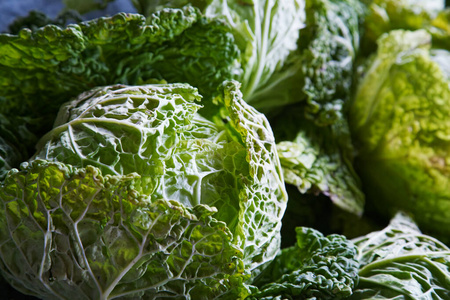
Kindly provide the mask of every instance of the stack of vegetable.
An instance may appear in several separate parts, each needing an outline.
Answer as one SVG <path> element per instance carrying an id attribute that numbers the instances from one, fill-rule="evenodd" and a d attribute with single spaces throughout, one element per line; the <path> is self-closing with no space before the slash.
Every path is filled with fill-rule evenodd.
<path id="1" fill-rule="evenodd" d="M 58 299 L 450 299 L 450 12 L 442 1 L 386 0 L 286 0 L 132 1 L 137 11 L 89 19 L 83 13 L 109 4 L 105 1 L 65 1 L 67 8 L 55 21 L 36 11 L 10 25 L 10 32 L 0 35 L 0 272 L 8 299 L 31 298 Z"/>

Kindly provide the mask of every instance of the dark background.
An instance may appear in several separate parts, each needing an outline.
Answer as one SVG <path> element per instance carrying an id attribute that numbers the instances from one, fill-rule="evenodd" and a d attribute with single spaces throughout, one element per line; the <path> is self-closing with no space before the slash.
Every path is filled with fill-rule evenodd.
<path id="1" fill-rule="evenodd" d="M 22 17 L 28 15 L 29 11 L 36 10 L 43 12 L 51 18 L 55 18 L 62 10 L 64 6 L 62 0 L 0 0 L 0 32 L 8 32 L 8 25 L 18 17 Z M 86 14 L 84 18 L 89 19 L 94 18 L 100 15 L 112 15 L 118 12 L 137 12 L 132 5 L 130 0 L 116 0 L 111 2 L 110 2 L 105 10 Z"/>

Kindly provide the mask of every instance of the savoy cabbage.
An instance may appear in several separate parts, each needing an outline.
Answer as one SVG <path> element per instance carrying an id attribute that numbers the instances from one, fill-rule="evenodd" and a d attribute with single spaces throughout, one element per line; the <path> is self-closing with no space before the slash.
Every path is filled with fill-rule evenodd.
<path id="1" fill-rule="evenodd" d="M 48 299 L 61 299 L 77 293 L 79 299 L 108 299 L 133 297 L 156 298 L 202 295 L 201 300 L 220 296 L 233 299 L 243 297 L 248 292 L 243 283 L 255 275 L 276 255 L 279 248 L 281 220 L 286 204 L 286 194 L 273 136 L 265 117 L 243 102 L 237 82 L 227 82 L 215 100 L 220 109 L 221 115 L 201 115 L 200 95 L 196 89 L 186 84 L 157 84 L 138 86 L 118 85 L 98 88 L 82 94 L 62 107 L 52 130 L 40 140 L 36 154 L 18 170 L 10 170 L 0 187 L 0 257 L 3 276 L 15 287 L 25 293 Z"/>
<path id="2" fill-rule="evenodd" d="M 448 61 L 449 53 L 446 49 L 437 50 L 432 48 L 432 36 L 425 30 L 410 31 L 402 30 L 394 30 L 382 36 L 378 41 L 378 49 L 372 58 L 359 85 L 349 113 L 350 127 L 358 154 L 356 163 L 368 197 L 375 208 L 381 213 L 393 216 L 397 210 L 405 210 L 413 214 L 415 220 L 422 229 L 433 232 L 447 238 L 449 232 L 450 206 L 449 173 L 448 158 L 450 147 L 448 135 L 450 128 L 449 120 L 450 82 L 445 66 L 439 61 Z"/>
<path id="3" fill-rule="evenodd" d="M 24 294 L 46 299 L 206 299 L 449 299 L 449 246 L 424 232 L 448 240 L 448 119 L 450 43 L 450 9 L 444 9 L 444 1 L 390 0 L 130 0 L 137 10 L 86 20 L 84 13 L 108 6 L 109 0 L 63 1 L 67 9 L 54 19 L 35 12 L 13 24 L 11 34 L 0 34 L 0 270 L 3 280 Z M 6 288 L 3 296 L 18 299 Z"/>
<path id="4" fill-rule="evenodd" d="M 449 275 L 450 271 L 450 248 L 440 241 L 428 235 L 422 233 L 411 217 L 402 212 L 398 212 L 386 228 L 352 240 L 358 248 L 358 253 L 357 259 L 360 264 L 359 275 L 359 283 L 357 288 L 349 299 L 440 299 L 448 299 L 450 295 Z"/>
<path id="5" fill-rule="evenodd" d="M 203 96 L 212 96 L 223 80 L 230 79 L 234 69 L 234 63 L 239 53 L 228 28 L 218 21 L 207 19 L 196 9 L 190 6 L 177 9 L 159 11 L 147 18 L 137 14 L 120 13 L 110 17 L 104 17 L 75 24 L 71 24 L 64 28 L 54 25 L 48 25 L 36 30 L 23 29 L 17 34 L 0 34 L 0 86 L 2 90 L 0 97 L 0 113 L 20 118 L 31 133 L 39 137 L 51 129 L 54 118 L 61 105 L 69 99 L 95 87 L 113 84 L 143 84 L 156 79 L 171 82 L 186 82 L 198 88 Z M 29 157 L 34 150 L 35 139 L 22 139 Z"/>

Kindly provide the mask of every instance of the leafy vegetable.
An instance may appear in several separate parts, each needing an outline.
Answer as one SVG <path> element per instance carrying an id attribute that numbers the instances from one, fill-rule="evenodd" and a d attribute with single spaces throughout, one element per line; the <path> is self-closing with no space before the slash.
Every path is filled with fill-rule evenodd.
<path id="1" fill-rule="evenodd" d="M 346 99 L 352 81 L 350 77 L 359 44 L 359 25 L 363 12 L 363 7 L 358 0 L 337 1 L 333 0 L 292 0 L 284 1 L 262 0 L 253 1 L 191 0 L 165 0 L 155 1 L 131 1 L 140 13 L 148 16 L 164 8 L 181 8 L 189 3 L 198 8 L 209 18 L 218 19 L 230 26 L 235 41 L 240 51 L 239 66 L 234 69 L 233 78 L 241 82 L 245 100 L 260 111 L 271 113 L 274 108 L 279 108 L 292 103 L 307 101 L 307 114 L 322 124 L 332 123 L 337 117 L 336 115 Z"/>
<path id="2" fill-rule="evenodd" d="M 423 229 L 448 236 L 448 227 L 450 198 L 448 172 L 449 143 L 448 134 L 450 129 L 448 120 L 450 93 L 449 77 L 443 70 L 430 50 L 431 36 L 425 31 L 404 31 L 398 30 L 383 36 L 379 41 L 378 51 L 360 84 L 353 104 L 350 111 L 350 125 L 358 152 L 357 165 L 367 196 L 379 212 L 393 214 L 398 210 L 405 210 L 413 214 L 414 218 Z"/>
<path id="3" fill-rule="evenodd" d="M 358 282 L 358 273 L 357 249 L 354 244 L 341 235 L 334 234 L 325 237 L 322 233 L 311 228 L 300 227 L 296 228 L 297 236 L 297 245 L 283 249 L 257 282 L 259 290 L 255 291 L 249 299 L 345 299 L 352 294 L 353 289 Z"/>
<path id="4" fill-rule="evenodd" d="M 322 0 L 306 0 L 306 8 L 307 20 L 305 28 L 301 30 L 299 43 L 301 52 L 301 80 L 302 92 L 305 96 L 305 116 L 320 126 L 332 124 L 342 118 L 345 103 L 349 100 L 352 90 L 354 64 L 359 48 L 359 41 L 360 19 L 363 11 L 359 1 L 349 0 L 344 1 Z"/>
<path id="5" fill-rule="evenodd" d="M 291 99 L 272 97 L 270 102 L 264 101 L 268 94 L 272 96 L 273 92 L 278 93 L 276 85 L 281 81 L 287 80 L 294 75 L 298 65 L 291 66 L 288 60 L 290 53 L 297 49 L 297 42 L 299 31 L 304 25 L 304 1 L 298 0 L 277 1 L 271 0 L 243 1 L 235 0 L 228 1 L 214 0 L 204 9 L 206 16 L 222 19 L 230 26 L 241 53 L 240 60 L 242 71 L 235 79 L 241 82 L 244 99 L 257 109 L 270 109 L 296 100 Z"/>
<path id="6" fill-rule="evenodd" d="M 20 172 L 9 176 L 5 182 L 6 187 L 0 192 L 3 201 L 2 244 L 1 251 L 3 274 L 15 287 L 25 293 L 48 299 L 69 299 L 70 295 L 76 294 L 79 299 L 108 299 L 120 297 L 167 296 L 189 293 L 203 294 L 205 300 L 226 290 L 234 273 L 242 272 L 242 253 L 230 243 L 231 235 L 224 224 L 210 217 L 215 211 L 208 207 L 202 206 L 187 208 L 175 201 L 158 200 L 150 203 L 148 197 L 133 189 L 137 175 L 103 177 L 98 169 L 90 167 L 83 169 L 72 168 L 67 165 L 36 160 Z M 45 195 L 36 198 L 36 194 Z"/>
<path id="7" fill-rule="evenodd" d="M 444 1 L 390 0 L 129 0 L 140 14 L 124 13 L 79 23 L 79 16 L 106 7 L 111 0 L 63 0 L 66 7 L 55 20 L 35 12 L 13 24 L 11 34 L 0 34 L 0 223 L 0 271 L 6 282 L 25 294 L 46 299 L 146 299 L 449 299 L 450 278 L 448 238 L 450 217 L 448 185 L 450 71 L 450 9 L 444 9 Z M 392 216 L 396 215 L 384 230 L 367 233 L 384 227 Z M 4 297 L 17 297 L 6 291 Z"/>
<path id="8" fill-rule="evenodd" d="M 268 114 L 274 114 L 273 110 L 294 103 L 307 101 L 305 113 L 321 125 L 333 123 L 337 118 L 343 103 L 347 99 L 352 80 L 351 73 L 359 42 L 359 18 L 363 13 L 361 4 L 356 0 L 337 1 L 321 0 L 289 1 L 213 1 L 204 8 L 205 14 L 210 17 L 222 19 L 232 27 L 232 31 L 241 53 L 240 59 L 242 72 L 233 78 L 243 83 L 244 99 L 254 107 Z M 205 6 L 201 0 L 199 6 Z"/>
<path id="9" fill-rule="evenodd" d="M 444 9 L 445 5 L 444 1 L 440 0 L 421 1 L 413 0 L 372 0 L 367 9 L 367 13 L 364 24 L 365 29 L 364 42 L 369 49 L 375 46 L 376 41 L 382 34 L 387 33 L 392 30 L 402 29 L 407 30 L 416 30 L 430 27 L 439 13 Z"/>
<path id="10" fill-rule="evenodd" d="M 398 213 L 392 220 L 388 227 L 378 232 L 374 232 L 354 240 L 360 253 L 358 259 L 361 266 L 359 273 L 360 278 L 358 286 L 354 293 L 349 299 L 446 299 L 450 297 L 450 287 L 449 283 L 450 269 L 450 248 L 441 242 L 430 236 L 422 234 L 411 218 L 403 213 Z"/>
<path id="11" fill-rule="evenodd" d="M 46 298 L 63 298 L 76 293 L 83 299 L 110 299 L 120 297 L 200 297 L 206 299 L 222 296 L 235 299 L 244 297 L 247 291 L 243 283 L 274 258 L 279 248 L 281 220 L 286 204 L 284 185 L 272 133 L 264 116 L 244 103 L 237 82 L 226 82 L 216 99 L 222 115 L 201 115 L 201 106 L 194 102 L 202 99 L 196 89 L 186 84 L 163 84 L 136 86 L 117 85 L 95 89 L 66 104 L 59 113 L 54 129 L 41 139 L 36 155 L 19 170 L 14 169 L 8 173 L 0 189 L 0 253 L 2 273 L 9 282 L 24 293 Z"/>
<path id="12" fill-rule="evenodd" d="M 29 130 L 39 136 L 50 130 L 54 117 L 62 103 L 75 96 L 94 87 L 117 83 L 128 84 L 142 84 L 152 79 L 165 80 L 171 82 L 187 82 L 197 87 L 205 97 L 211 97 L 223 80 L 231 77 L 233 63 L 238 55 L 238 51 L 226 26 L 218 21 L 207 20 L 198 10 L 190 6 L 179 9 L 165 10 L 158 12 L 146 19 L 142 15 L 121 13 L 111 17 L 106 17 L 71 25 L 66 28 L 49 25 L 34 31 L 26 29 L 21 30 L 18 35 L 0 34 L 0 50 L 3 54 L 0 58 L 0 93 L 1 105 L 0 111 L 6 114 L 40 118 L 39 126 L 30 126 Z M 33 147 L 33 142 L 24 141 L 29 148 Z"/>
<path id="13" fill-rule="evenodd" d="M 301 192 L 322 193 L 330 197 L 332 201 L 340 207 L 358 215 L 362 214 L 364 203 L 364 196 L 361 191 L 359 179 L 353 168 L 353 160 L 354 152 L 345 112 L 345 105 L 352 95 L 353 71 L 359 44 L 359 19 L 362 12 L 360 4 L 353 1 L 306 0 L 306 27 L 300 31 L 300 45 L 298 58 L 301 67 L 297 84 L 301 89 L 295 96 L 303 102 L 288 106 L 278 115 L 270 119 L 278 142 L 278 149 L 287 183 L 297 186 Z"/>
<path id="14" fill-rule="evenodd" d="M 344 210 L 361 215 L 364 207 L 365 198 L 361 190 L 361 184 L 358 176 L 353 169 L 353 148 L 347 123 L 342 119 L 334 124 L 327 127 L 319 127 L 307 120 L 301 120 L 295 119 L 288 124 L 284 116 L 281 124 L 292 125 L 287 130 L 297 127 L 301 129 L 292 141 L 287 140 L 278 143 L 277 147 L 286 183 L 294 185 L 303 193 L 321 193 L 327 196 L 338 206 Z M 278 123 L 274 123 L 276 127 Z"/>
<path id="15" fill-rule="evenodd" d="M 241 1 L 237 0 L 224 1 L 220 0 L 163 0 L 155 1 L 137 0 L 132 2 L 138 11 L 146 16 L 165 7 L 179 8 L 189 3 L 198 8 L 208 17 L 222 22 L 230 26 L 236 45 L 240 51 L 239 64 L 235 66 L 233 78 L 241 83 L 245 100 L 260 111 L 269 112 L 274 108 L 278 108 L 290 103 L 300 101 L 295 97 L 290 97 L 294 94 L 300 66 L 297 56 L 299 30 L 304 27 L 305 15 L 305 1 L 299 0 L 276 1 L 272 0 Z"/>

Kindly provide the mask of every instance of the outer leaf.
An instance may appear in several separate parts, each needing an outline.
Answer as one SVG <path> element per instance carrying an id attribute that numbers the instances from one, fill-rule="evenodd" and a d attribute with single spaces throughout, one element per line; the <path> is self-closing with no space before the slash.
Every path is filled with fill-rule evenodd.
<path id="1" fill-rule="evenodd" d="M 388 227 L 381 231 L 372 233 L 354 240 L 359 250 L 359 261 L 362 267 L 359 271 L 360 281 L 358 288 L 349 299 L 448 299 L 450 295 L 450 249 L 444 244 L 432 237 L 421 233 L 411 218 L 400 212 L 392 220 Z"/>
<path id="2" fill-rule="evenodd" d="M 408 30 L 414 30 L 423 29 L 429 27 L 438 13 L 444 9 L 445 5 L 445 1 L 441 0 L 418 1 L 416 0 L 373 0 L 368 7 L 365 23 L 364 22 L 365 32 L 364 43 L 366 43 L 368 47 L 374 48 L 376 40 L 383 34 L 393 30 L 401 29 Z"/>
<path id="3" fill-rule="evenodd" d="M 449 140 L 450 124 L 448 119 L 450 94 L 449 81 L 447 75 L 431 57 L 428 48 L 432 37 L 425 31 L 393 31 L 379 40 L 379 49 L 358 89 L 356 97 L 350 111 L 350 126 L 359 154 L 357 161 L 359 172 L 371 203 L 382 213 L 393 215 L 398 209 L 411 212 L 421 228 L 432 231 L 447 238 L 450 200 L 448 173 L 448 160 L 450 148 Z"/>
<path id="4" fill-rule="evenodd" d="M 48 131 L 54 115 L 62 103 L 82 92 L 97 86 L 119 83 L 128 84 L 140 84 L 154 78 L 178 82 L 188 82 L 199 88 L 204 96 L 211 95 L 225 78 L 230 78 L 234 68 L 233 64 L 239 53 L 226 26 L 216 21 L 208 21 L 193 6 L 180 9 L 165 10 L 158 12 L 146 19 L 142 15 L 121 13 L 111 17 L 101 18 L 69 26 L 65 28 L 49 25 L 35 31 L 24 29 L 17 35 L 0 35 L 0 77 L 1 96 L 6 100 L 0 110 L 12 108 L 14 114 L 38 116 L 43 119 L 39 127 L 32 129 L 40 135 Z"/>
<path id="5" fill-rule="evenodd" d="M 124 176 L 103 176 L 98 168 L 90 167 L 81 169 L 58 163 L 36 160 L 22 170 L 10 172 L 0 190 L 2 219 L 0 257 L 4 277 L 18 289 L 24 293 L 47 299 L 98 299 L 136 298 L 151 299 L 169 297 L 180 299 L 190 295 L 200 299 L 209 299 L 228 292 L 233 287 L 243 281 L 242 251 L 232 244 L 233 237 L 226 224 L 211 217 L 216 210 L 203 204 L 188 208 L 176 201 L 159 200 L 151 201 L 150 197 L 135 190 L 134 186 L 139 176 L 135 174 Z M 238 290 L 233 297 L 240 297 Z"/>
<path id="6" fill-rule="evenodd" d="M 337 121 L 343 113 L 343 105 L 349 101 L 352 90 L 354 63 L 359 50 L 359 42 L 360 20 L 363 12 L 361 2 L 353 0 L 340 1 L 328 0 L 306 0 L 306 26 L 300 32 L 301 39 L 299 40 L 300 50 L 301 80 L 302 92 L 305 102 L 305 116 L 320 126 L 328 125 Z"/>
<path id="7" fill-rule="evenodd" d="M 304 1 L 298 0 L 277 1 L 271 0 L 240 1 L 236 0 L 226 1 L 222 0 L 213 0 L 205 9 L 205 15 L 212 17 L 222 19 L 232 27 L 232 31 L 241 53 L 241 63 L 242 73 L 234 77 L 242 83 L 242 89 L 245 100 L 257 109 L 267 109 L 287 104 L 284 93 L 280 93 L 276 90 L 278 82 L 287 80 L 295 75 L 298 65 L 291 66 L 287 59 L 291 52 L 297 49 L 297 41 L 299 30 L 304 24 Z M 271 103 L 263 103 L 265 93 L 274 93 L 279 94 L 272 99 Z"/>
<path id="8" fill-rule="evenodd" d="M 302 193 L 310 192 L 315 193 L 322 193 L 329 197 L 336 205 L 345 210 L 361 216 L 364 205 L 364 196 L 361 190 L 361 185 L 359 179 L 352 166 L 351 152 L 344 150 L 346 146 L 351 145 L 349 139 L 345 144 L 344 139 L 349 137 L 348 132 L 345 127 L 339 128 L 345 124 L 337 124 L 329 128 L 322 129 L 319 133 L 306 130 L 300 131 L 296 138 L 293 142 L 286 141 L 280 142 L 277 146 L 283 168 L 285 179 L 287 183 L 297 186 Z"/>
<path id="9" fill-rule="evenodd" d="M 153 191 L 159 184 L 159 177 L 166 173 L 168 166 L 162 162 L 173 158 L 171 177 L 175 176 L 174 172 L 184 160 L 189 168 L 189 161 L 195 160 L 195 156 L 183 158 L 184 152 L 178 153 L 176 149 L 183 147 L 195 153 L 195 147 L 199 153 L 207 152 L 218 147 L 211 141 L 226 142 L 226 136 L 221 140 L 220 134 L 224 135 L 223 129 L 217 128 L 211 123 L 195 114 L 200 106 L 193 102 L 202 99 L 196 89 L 186 84 L 163 84 L 143 86 L 126 86 L 120 85 L 98 88 L 83 94 L 75 100 L 67 103 L 61 109 L 57 117 L 54 129 L 41 138 L 35 158 L 59 161 L 81 167 L 92 165 L 100 167 L 105 174 L 124 175 L 135 172 L 146 178 L 148 177 L 151 183 L 147 183 L 147 191 Z M 197 147 L 189 140 L 197 141 Z"/>
<path id="10" fill-rule="evenodd" d="M 286 205 L 286 194 L 280 165 L 272 132 L 266 118 L 244 102 L 237 82 L 225 82 L 216 99 L 221 115 L 207 115 L 210 121 L 196 112 L 201 107 L 193 102 L 200 99 L 197 90 L 186 84 L 173 84 L 134 86 L 113 86 L 96 89 L 67 104 L 61 111 L 57 119 L 56 127 L 41 139 L 39 151 L 34 158 L 66 163 L 77 167 L 98 166 L 103 174 L 124 175 L 136 172 L 142 176 L 134 181 L 134 189 L 147 195 L 152 202 L 162 199 L 174 200 L 187 207 L 203 204 L 217 208 L 214 218 L 226 223 L 233 235 L 233 244 L 243 251 L 243 256 L 245 271 L 257 274 L 263 266 L 271 260 L 279 249 L 281 221 Z"/>
<path id="11" fill-rule="evenodd" d="M 359 44 L 359 20 L 361 12 L 361 3 L 354 1 L 307 0 L 306 5 L 306 26 L 300 32 L 299 48 L 295 57 L 300 67 L 297 73 L 296 82 L 291 82 L 291 87 L 297 91 L 290 96 L 300 103 L 288 106 L 270 121 L 276 133 L 282 163 L 287 183 L 296 185 L 303 192 L 324 193 L 343 209 L 361 215 L 364 202 L 364 197 L 360 189 L 359 179 L 353 169 L 353 149 L 343 106 L 350 100 L 354 64 Z M 290 91 L 283 87 L 282 91 Z"/>
<path id="12" fill-rule="evenodd" d="M 358 281 L 357 273 L 359 265 L 356 259 L 357 255 L 357 248 L 343 236 L 335 234 L 325 237 L 319 232 L 310 228 L 297 227 L 297 245 L 283 250 L 266 271 L 258 283 L 260 288 L 251 295 L 249 299 L 345 299 L 352 294 L 353 289 Z"/>
<path id="13" fill-rule="evenodd" d="M 280 244 L 280 238 L 281 219 L 286 208 L 287 196 L 284 185 L 283 175 L 272 130 L 266 117 L 244 101 L 237 82 L 224 82 L 223 93 L 223 98 L 215 99 L 223 104 L 225 108 L 222 112 L 222 116 L 229 127 L 229 132 L 235 133 L 235 137 L 245 146 L 246 152 L 245 160 L 249 166 L 249 177 L 234 176 L 244 184 L 239 196 L 240 200 L 239 222 L 235 232 L 238 244 L 244 249 L 244 264 L 256 274 L 260 271 L 261 266 L 271 261 L 278 251 Z"/>
<path id="14" fill-rule="evenodd" d="M 318 127 L 313 122 L 298 119 L 299 110 L 291 110 L 291 114 L 278 117 L 273 124 L 275 129 L 282 128 L 278 131 L 278 137 L 283 141 L 278 143 L 277 147 L 286 183 L 295 185 L 301 193 L 323 194 L 329 197 L 335 205 L 346 211 L 359 215 L 363 212 L 365 197 L 361 190 L 360 180 L 353 167 L 353 148 L 347 122 L 342 118 L 329 127 Z M 291 135 L 297 133 L 296 137 Z"/>

